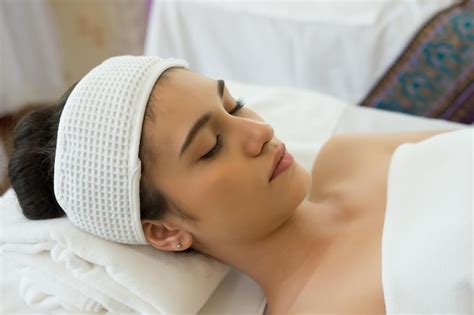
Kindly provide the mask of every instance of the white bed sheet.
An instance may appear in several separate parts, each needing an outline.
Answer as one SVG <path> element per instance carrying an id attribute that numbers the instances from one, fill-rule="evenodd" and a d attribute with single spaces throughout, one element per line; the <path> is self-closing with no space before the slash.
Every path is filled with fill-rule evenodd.
<path id="1" fill-rule="evenodd" d="M 435 119 L 410 116 L 406 114 L 390 112 L 377 109 L 356 107 L 329 96 L 301 89 L 293 88 L 267 87 L 226 80 L 226 84 L 234 98 L 243 97 L 246 101 L 246 105 L 258 112 L 265 120 L 271 123 L 275 130 L 275 135 L 284 142 L 300 164 L 310 171 L 315 157 L 323 144 L 333 135 L 341 133 L 360 132 L 392 132 L 416 130 L 428 130 L 445 129 L 465 127 L 466 125 Z M 266 302 L 262 290 L 252 279 L 232 268 L 199 313 L 200 315 L 215 314 L 262 314 Z M 1 302 L 0 313 L 5 314 L 31 313 L 32 311 L 19 296 L 19 279 L 17 267 L 11 264 L 7 255 L 2 254 L 1 267 Z"/>

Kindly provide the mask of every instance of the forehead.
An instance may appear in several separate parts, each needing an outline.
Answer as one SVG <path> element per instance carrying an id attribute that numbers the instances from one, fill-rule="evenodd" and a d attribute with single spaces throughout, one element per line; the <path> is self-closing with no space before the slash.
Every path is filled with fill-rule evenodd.
<path id="1" fill-rule="evenodd" d="M 153 89 L 150 96 L 152 100 L 152 106 L 155 112 L 167 112 L 177 106 L 165 106 L 180 102 L 186 104 L 186 102 L 195 98 L 200 98 L 212 96 L 211 92 L 215 92 L 216 80 L 207 77 L 198 73 L 186 69 L 176 68 L 170 68 L 166 73 L 166 78 L 160 79 Z"/>
<path id="2" fill-rule="evenodd" d="M 216 80 L 188 70 L 176 68 L 171 68 L 166 73 L 166 78 L 155 85 L 150 96 L 150 101 L 148 105 L 152 107 L 153 119 L 146 121 L 144 125 L 143 136 L 145 137 L 143 145 L 147 146 L 147 151 L 151 153 L 154 159 L 166 159 L 172 156 L 176 161 L 178 152 L 184 137 L 198 117 L 207 110 L 212 103 L 219 99 Z"/>

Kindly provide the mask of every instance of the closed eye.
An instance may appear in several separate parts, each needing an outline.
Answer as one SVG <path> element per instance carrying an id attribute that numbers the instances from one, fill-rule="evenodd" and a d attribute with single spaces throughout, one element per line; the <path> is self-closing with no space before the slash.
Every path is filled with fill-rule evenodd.
<path id="1" fill-rule="evenodd" d="M 216 139 L 216 143 L 214 147 L 207 153 L 200 158 L 200 160 L 207 160 L 213 158 L 220 150 L 223 146 L 222 142 L 220 138 L 220 135 L 217 135 Z M 245 101 L 241 98 L 239 98 L 236 102 L 236 106 L 228 113 L 232 115 L 233 115 L 239 112 L 245 104 Z"/>

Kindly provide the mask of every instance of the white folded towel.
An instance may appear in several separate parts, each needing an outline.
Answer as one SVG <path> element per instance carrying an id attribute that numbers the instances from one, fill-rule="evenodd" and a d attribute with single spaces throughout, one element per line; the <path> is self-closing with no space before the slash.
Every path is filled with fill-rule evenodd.
<path id="1" fill-rule="evenodd" d="M 473 166 L 474 128 L 467 128 L 440 134 L 417 143 L 402 144 L 393 153 L 389 171 L 387 203 L 382 241 L 382 280 L 387 314 L 474 314 L 473 257 Z"/>
<path id="2" fill-rule="evenodd" d="M 12 252 L 2 252 L 3 259 L 7 259 L 16 265 L 20 277 L 18 294 L 31 310 L 53 312 L 76 312 L 95 313 L 100 312 L 105 314 L 109 312 L 115 313 L 145 313 L 146 304 L 125 288 L 120 290 L 110 277 L 100 271 L 101 266 L 96 266 L 92 272 L 87 273 L 86 279 L 77 279 L 65 265 L 52 260 L 48 251 L 32 255 L 28 254 L 24 255 Z M 99 291 L 106 288 L 113 288 L 113 293 Z M 120 300 L 113 297 L 118 296 L 117 291 L 126 299 Z M 154 309 L 149 305 L 148 310 Z M 156 310 L 150 313 L 158 313 Z M 104 281 L 110 282 L 105 285 Z M 98 276 L 92 281 L 94 276 Z"/>
<path id="3" fill-rule="evenodd" d="M 29 220 L 23 216 L 14 191 L 10 188 L 0 199 L 0 207 L 2 214 L 0 246 L 3 255 L 15 252 L 18 263 L 24 266 L 21 290 L 24 298 L 29 305 L 36 309 L 52 310 L 59 303 L 64 309 L 83 311 L 96 311 L 103 309 L 114 312 L 129 312 L 157 314 L 197 314 L 230 269 L 230 267 L 210 257 L 200 254 L 182 257 L 155 249 L 151 246 L 119 244 L 101 239 L 76 228 L 65 218 L 35 221 Z"/>

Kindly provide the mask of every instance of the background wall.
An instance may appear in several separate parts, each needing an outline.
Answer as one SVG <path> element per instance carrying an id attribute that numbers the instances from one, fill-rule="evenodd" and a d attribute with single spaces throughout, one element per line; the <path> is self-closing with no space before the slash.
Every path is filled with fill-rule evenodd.
<path id="1" fill-rule="evenodd" d="M 152 0 L 0 0 L 0 89 L 0 196 L 9 186 L 6 169 L 11 150 L 11 132 L 14 125 L 22 116 L 38 106 L 54 103 L 71 85 L 85 75 L 89 70 L 109 57 L 123 54 L 142 55 L 143 53 L 148 13 Z"/>
<path id="2" fill-rule="evenodd" d="M 142 0 L 103 0 L 99 1 L 81 0 L 66 1 L 62 0 L 47 0 L 53 14 L 58 31 L 63 73 L 66 85 L 69 86 L 79 79 L 93 67 L 103 60 L 115 55 L 126 54 L 139 55 L 143 54 L 147 17 L 147 6 L 150 1 Z"/>

